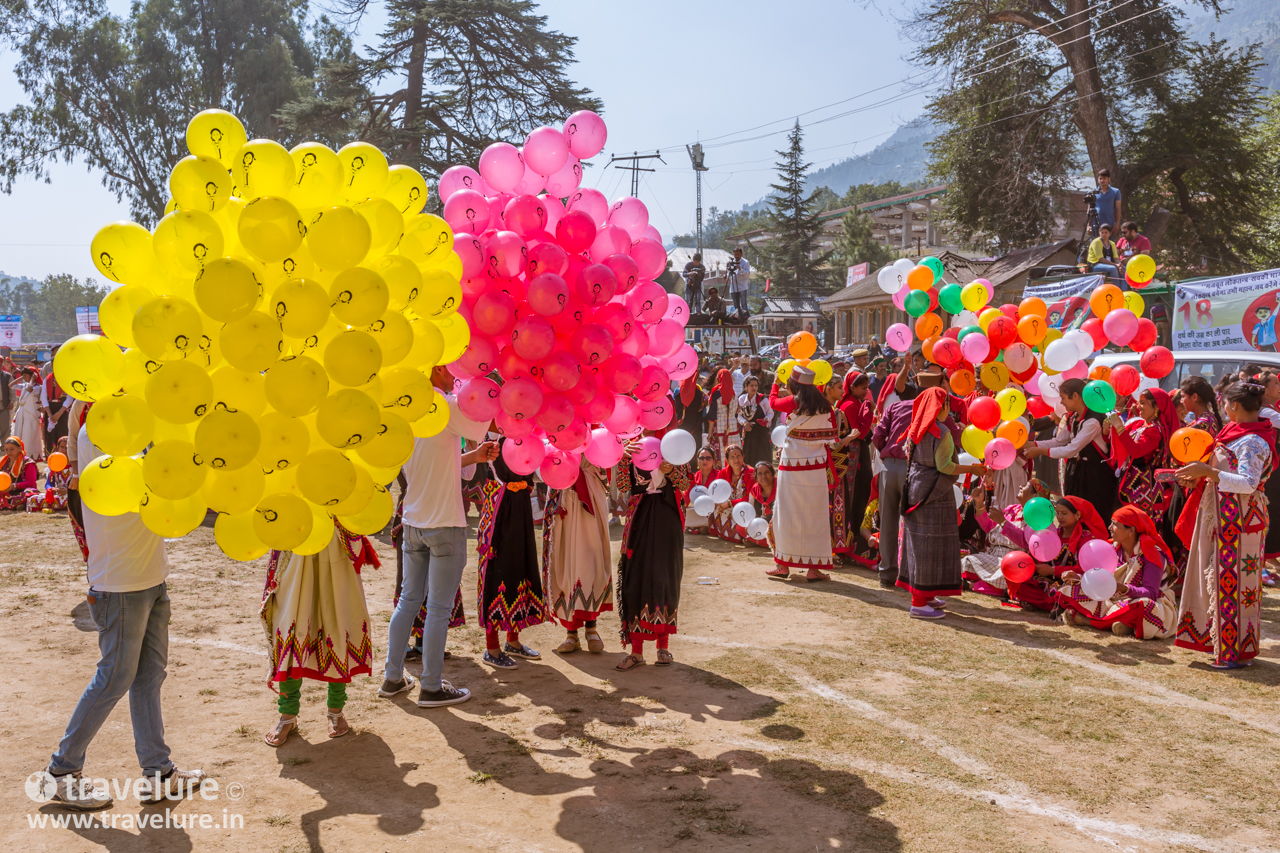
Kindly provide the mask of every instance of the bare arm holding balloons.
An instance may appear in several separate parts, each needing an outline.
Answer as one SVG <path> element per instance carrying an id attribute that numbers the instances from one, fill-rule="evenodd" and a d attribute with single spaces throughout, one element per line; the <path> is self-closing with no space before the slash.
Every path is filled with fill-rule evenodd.
<path id="1" fill-rule="evenodd" d="M 461 455 L 461 463 L 464 467 L 472 464 L 492 462 L 498 458 L 499 450 L 497 443 L 493 441 L 482 442 L 477 448 Z"/>

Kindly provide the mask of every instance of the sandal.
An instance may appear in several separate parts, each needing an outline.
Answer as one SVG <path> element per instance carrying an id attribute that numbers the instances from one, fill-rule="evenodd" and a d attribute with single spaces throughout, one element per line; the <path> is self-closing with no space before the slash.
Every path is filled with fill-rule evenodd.
<path id="1" fill-rule="evenodd" d="M 296 727 L 296 717 L 281 717 L 273 729 L 264 736 L 264 741 L 267 745 L 277 748 L 283 745 Z"/>
<path id="2" fill-rule="evenodd" d="M 577 634 L 573 633 L 568 635 L 564 641 L 560 645 L 556 647 L 555 652 L 559 654 L 567 654 L 581 650 L 581 644 Z"/>
<path id="3" fill-rule="evenodd" d="M 628 654 L 623 661 L 616 665 L 615 669 L 619 671 L 629 671 L 647 663 L 643 657 L 632 654 Z"/>
<path id="4" fill-rule="evenodd" d="M 805 577 L 806 582 L 829 581 L 831 576 L 816 569 L 810 569 Z"/>
<path id="5" fill-rule="evenodd" d="M 603 641 L 598 633 L 593 630 L 588 630 L 585 635 L 588 646 L 588 650 L 592 653 L 599 653 L 603 652 L 605 647 Z"/>
<path id="6" fill-rule="evenodd" d="M 782 580 L 787 580 L 791 572 L 785 568 L 778 568 L 776 569 L 765 572 L 766 576 L 772 578 Z"/>
<path id="7" fill-rule="evenodd" d="M 337 711 L 327 710 L 326 715 L 328 726 L 328 738 L 338 738 L 348 733 L 350 728 L 341 710 Z"/>
<path id="8" fill-rule="evenodd" d="M 668 649 L 657 649 L 657 657 L 655 665 L 660 666 L 669 666 L 675 661 Z"/>

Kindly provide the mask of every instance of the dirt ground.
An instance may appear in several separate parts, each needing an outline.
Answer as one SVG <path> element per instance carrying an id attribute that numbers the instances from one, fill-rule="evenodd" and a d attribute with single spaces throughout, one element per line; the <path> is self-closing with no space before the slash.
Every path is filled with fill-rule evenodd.
<path id="1" fill-rule="evenodd" d="M 169 546 L 173 610 L 169 675 L 163 691 L 167 739 L 180 766 L 203 768 L 221 784 L 216 799 L 185 801 L 142 831 L 136 822 L 164 810 L 119 800 L 101 826 L 61 828 L 50 824 L 64 812 L 24 796 L 26 777 L 44 767 L 97 660 L 96 638 L 83 608 L 84 570 L 65 516 L 10 514 L 0 519 L 0 651 L 11 673 L 0 699 L 0 832 L 5 850 L 216 851 L 745 851 L 1267 851 L 1280 848 L 1280 714 L 1276 592 L 1263 601 L 1268 638 L 1258 665 L 1237 674 L 1215 674 L 1202 654 L 1060 625 L 967 594 L 939 624 L 907 619 L 903 594 L 881 590 L 870 572 L 844 569 L 829 584 L 769 581 L 764 551 L 688 536 L 679 635 L 671 642 L 677 665 L 618 674 L 617 618 L 603 619 L 606 654 L 554 655 L 562 631 L 544 625 L 523 635 L 545 658 L 497 673 L 479 663 L 483 644 L 474 624 L 475 550 L 464 582 L 470 626 L 451 632 L 445 676 L 475 694 L 466 705 L 429 710 L 376 697 L 377 679 L 361 677 L 349 689 L 350 736 L 329 741 L 323 719 L 323 686 L 304 687 L 300 734 L 276 751 L 260 740 L 277 715 L 265 681 L 265 639 L 257 613 L 266 561 L 235 563 L 220 554 L 207 527 Z M 89 752 L 88 776 L 123 780 L 137 775 L 127 703 L 120 703 Z M 386 642 L 395 558 L 384 537 L 376 545 L 385 567 L 362 575 L 376 641 Z"/>

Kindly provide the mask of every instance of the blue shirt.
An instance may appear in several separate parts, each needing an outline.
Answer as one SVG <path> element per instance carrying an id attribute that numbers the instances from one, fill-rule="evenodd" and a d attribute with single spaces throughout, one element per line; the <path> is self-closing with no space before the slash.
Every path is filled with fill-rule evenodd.
<path id="1" fill-rule="evenodd" d="M 1266 320 L 1259 321 L 1254 328 L 1254 333 L 1256 337 L 1256 346 L 1261 347 L 1277 344 L 1279 342 L 1275 325 L 1276 316 L 1273 312 Z"/>
<path id="2" fill-rule="evenodd" d="M 1097 204 L 1100 224 L 1111 225 L 1114 234 L 1116 223 L 1116 203 L 1121 200 L 1121 192 L 1113 186 L 1104 192 L 1097 192 Z"/>

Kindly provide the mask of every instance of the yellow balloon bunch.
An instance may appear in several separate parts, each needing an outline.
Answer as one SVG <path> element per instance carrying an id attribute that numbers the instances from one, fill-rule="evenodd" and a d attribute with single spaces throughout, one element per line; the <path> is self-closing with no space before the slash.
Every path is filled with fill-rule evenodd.
<path id="1" fill-rule="evenodd" d="M 432 436 L 447 426 L 448 410 L 430 382 L 431 368 L 457 359 L 469 344 L 470 330 L 457 309 L 462 264 L 455 252 L 422 251 L 423 239 L 450 246 L 453 234 L 443 219 L 421 212 L 427 198 L 426 181 L 410 167 L 391 164 L 373 144 L 355 141 L 336 152 L 316 141 L 287 149 L 272 140 L 249 139 L 239 119 L 224 110 L 206 110 L 193 117 L 186 132 L 189 155 L 174 165 L 168 182 L 172 199 L 152 232 L 133 222 L 109 223 L 91 241 L 92 262 L 115 287 L 99 308 L 104 335 L 80 335 L 68 341 L 54 359 L 55 376 L 74 397 L 95 404 L 86 420 L 90 438 L 104 453 L 83 472 L 81 492 L 87 506 L 105 516 L 137 511 L 150 530 L 173 539 L 199 527 L 208 508 L 219 512 L 214 538 L 232 559 L 253 560 L 272 548 L 314 555 L 331 541 L 333 517 L 354 534 L 375 534 L 389 521 L 394 507 L 385 486 L 412 452 L 414 436 Z"/>

